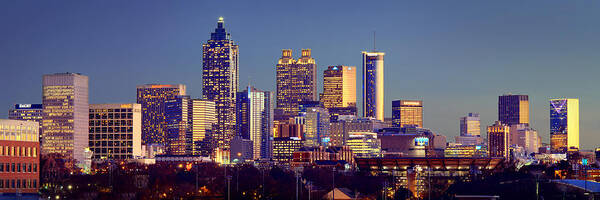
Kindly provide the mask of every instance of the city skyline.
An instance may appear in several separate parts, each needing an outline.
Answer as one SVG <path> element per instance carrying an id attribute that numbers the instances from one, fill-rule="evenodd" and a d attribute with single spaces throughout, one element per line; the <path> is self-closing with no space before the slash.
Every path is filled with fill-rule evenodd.
<path id="1" fill-rule="evenodd" d="M 360 51 L 371 51 L 372 31 L 377 31 L 377 49 L 386 53 L 385 113 L 391 117 L 391 99 L 422 99 L 427 106 L 424 115 L 428 128 L 449 137 L 459 135 L 458 119 L 469 112 L 480 112 L 482 125 L 492 124 L 496 117 L 496 98 L 506 93 L 527 94 L 530 98 L 530 116 L 532 127 L 538 130 L 544 143 L 549 143 L 549 132 L 548 99 L 562 97 L 579 98 L 581 102 L 581 142 L 583 150 L 596 147 L 600 128 L 597 122 L 600 98 L 593 86 L 599 82 L 591 75 L 599 71 L 594 68 L 592 54 L 598 50 L 575 39 L 562 43 L 560 33 L 548 33 L 536 43 L 525 43 L 525 47 L 549 45 L 553 48 L 560 47 L 577 51 L 568 52 L 538 49 L 532 52 L 516 51 L 541 60 L 525 59 L 508 51 L 517 43 L 496 46 L 500 51 L 491 50 L 478 52 L 471 48 L 478 45 L 488 37 L 483 31 L 474 33 L 477 37 L 462 46 L 450 41 L 437 40 L 441 45 L 428 44 L 423 38 L 456 36 L 460 31 L 454 29 L 458 24 L 452 24 L 447 27 L 450 34 L 437 34 L 425 35 L 416 42 L 407 41 L 417 36 L 411 35 L 406 39 L 394 37 L 398 30 L 384 28 L 383 23 L 365 28 L 360 33 L 337 37 L 326 36 L 333 41 L 321 45 L 308 41 L 321 31 L 310 32 L 306 35 L 285 41 L 277 37 L 268 43 L 270 47 L 261 47 L 251 41 L 252 36 L 256 37 L 257 33 L 252 31 L 250 20 L 222 10 L 195 15 L 178 26 L 193 26 L 193 34 L 183 31 L 176 33 L 153 30 L 170 36 L 177 35 L 179 44 L 186 40 L 193 45 L 170 46 L 180 52 L 187 48 L 194 48 L 180 57 L 166 54 L 164 58 L 152 58 L 147 61 L 135 61 L 142 55 L 136 54 L 129 59 L 118 56 L 132 50 L 127 48 L 109 56 L 117 56 L 115 61 L 94 62 L 105 56 L 96 57 L 91 53 L 105 53 L 119 46 L 110 42 L 104 46 L 90 46 L 93 51 L 88 54 L 83 48 L 68 42 L 62 45 L 56 43 L 65 40 L 61 34 L 81 34 L 85 36 L 74 36 L 75 41 L 84 40 L 89 27 L 83 26 L 85 30 L 68 29 L 63 32 L 44 30 L 50 35 L 58 38 L 37 38 L 36 34 L 24 34 L 13 41 L 6 40 L 7 47 L 16 47 L 14 51 L 0 47 L 0 51 L 9 53 L 2 56 L 0 64 L 8 69 L 2 83 L 19 83 L 24 87 L 3 89 L 5 93 L 14 94 L 0 100 L 0 104 L 7 110 L 16 103 L 41 103 L 41 75 L 69 71 L 82 73 L 90 78 L 90 103 L 119 103 L 134 102 L 136 85 L 152 83 L 186 84 L 191 97 L 201 98 L 201 50 L 199 46 L 213 28 L 218 16 L 224 16 L 229 31 L 233 32 L 235 41 L 240 44 L 240 86 L 250 82 L 257 87 L 269 91 L 275 91 L 275 79 L 273 67 L 282 48 L 296 49 L 310 48 L 317 63 L 317 81 L 322 76 L 322 72 L 328 65 L 341 65 L 360 66 Z M 519 21 L 523 19 L 523 24 L 516 24 L 526 33 L 508 31 L 509 36 L 499 36 L 496 42 L 514 38 L 521 42 L 539 31 L 522 27 L 538 21 L 546 12 L 553 13 L 561 9 L 545 6 L 535 17 L 527 18 L 525 11 L 536 8 L 526 7 L 504 12 L 514 13 L 505 20 Z M 578 31 L 568 32 L 575 36 L 599 33 L 599 29 L 586 26 L 596 22 L 585 21 L 589 24 L 572 25 Z M 499 77 L 511 69 L 518 69 L 524 66 L 524 73 L 509 80 L 485 77 L 479 78 L 486 74 L 495 74 Z M 109 41 L 129 40 L 140 33 L 111 33 Z M 136 74 L 136 78 L 104 72 L 101 67 L 122 69 L 129 74 Z M 433 59 L 439 62 L 424 60 L 418 61 L 419 56 L 432 56 L 422 49 L 428 46 L 441 48 L 434 51 Z M 560 19 L 572 22 L 584 16 L 568 16 L 541 25 L 565 25 Z M 472 57 L 473 61 L 448 52 L 450 46 L 456 47 Z M 9 34 L 27 33 L 36 28 L 18 27 L 8 27 Z M 491 26 L 468 20 L 462 24 L 473 30 L 478 26 Z M 133 41 L 140 47 L 154 37 L 146 36 Z M 457 72 L 451 72 L 450 76 L 436 72 L 442 68 L 451 68 Z M 336 28 L 351 26 L 337 19 L 332 19 Z M 497 24 L 503 21 L 494 18 L 493 13 L 482 17 Z M 459 76 L 464 70 L 480 72 L 469 77 Z M 51 60 L 48 56 L 56 54 L 47 52 L 55 47 L 61 54 Z M 339 47 L 352 38 L 361 42 Z M 489 9 L 494 4 L 474 4 L 471 8 L 479 6 Z M 23 79 L 22 69 L 28 70 L 26 75 L 39 78 Z M 48 9 L 45 14 L 56 14 L 60 8 Z M 141 70 L 144 65 L 158 60 L 148 68 L 148 72 Z M 565 73 L 564 81 L 554 78 L 558 73 Z M 598 39 L 587 38 L 588 43 L 597 45 Z M 160 55 L 161 51 L 154 52 L 146 51 L 144 55 Z M 596 14 L 592 15 L 584 10 L 581 14 L 593 19 Z M 164 19 L 163 23 L 174 22 L 178 17 Z M 436 9 L 420 5 L 410 5 L 420 9 Z M 96 45 L 101 41 L 96 37 L 88 38 Z M 273 25 L 256 20 L 256 26 Z M 339 56 L 326 52 L 334 50 L 342 51 Z M 30 53 L 21 52 L 34 47 L 40 48 Z M 50 19 L 50 24 L 57 23 L 60 16 Z M 41 43 L 29 47 L 29 39 Z M 418 73 L 424 76 L 410 77 L 406 74 Z M 142 26 L 134 29 L 138 31 L 153 27 Z M 566 57 L 548 58 L 555 54 L 566 55 Z M 260 55 L 251 52 L 256 49 L 267 48 L 260 51 Z M 89 5 L 76 4 L 84 11 Z M 464 15 L 482 14 L 471 10 Z M 537 72 L 540 70 L 554 70 L 559 72 Z M 461 85 L 466 81 L 471 81 L 471 86 Z M 574 68 L 582 73 L 569 73 Z M 74 26 L 73 22 L 67 22 L 64 26 Z M 262 74 L 271 74 L 269 78 L 262 78 Z M 405 41 L 409 47 L 400 48 Z M 566 12 L 578 5 L 571 5 Z M 103 22 L 100 26 L 112 26 Z M 592 10 L 599 7 L 587 6 Z M 389 19 L 379 18 L 388 23 Z M 420 28 L 430 28 L 428 24 Z M 356 105 L 361 105 L 359 97 Z M 270 42 L 282 42 L 277 45 Z M 149 43 L 157 46 L 161 43 Z M 578 33 L 585 30 L 589 33 Z"/>

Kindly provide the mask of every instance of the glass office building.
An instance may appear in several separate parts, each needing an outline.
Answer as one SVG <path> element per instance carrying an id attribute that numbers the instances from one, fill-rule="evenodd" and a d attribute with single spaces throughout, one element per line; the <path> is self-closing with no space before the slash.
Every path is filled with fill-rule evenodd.
<path id="1" fill-rule="evenodd" d="M 239 47 L 235 44 L 230 35 L 224 27 L 224 21 L 221 16 L 217 23 L 217 27 L 207 42 L 202 45 L 203 51 L 202 59 L 203 67 L 203 75 L 202 79 L 203 87 L 202 93 L 203 99 L 215 102 L 217 117 L 217 121 L 213 130 L 213 141 L 215 146 L 224 149 L 228 149 L 230 145 L 231 140 L 235 134 L 236 128 L 236 97 L 239 83 L 238 64 Z"/>
<path id="2" fill-rule="evenodd" d="M 385 53 L 381 52 L 362 52 L 363 68 L 363 117 L 372 117 L 382 121 L 384 120 L 384 57 Z"/>
<path id="3" fill-rule="evenodd" d="M 579 150 L 579 99 L 569 98 L 562 98 L 560 99 L 550 99 L 550 123 L 551 145 L 551 151 L 558 153 L 563 153 L 570 150 Z"/>
<path id="4" fill-rule="evenodd" d="M 137 103 L 141 105 L 142 121 L 142 143 L 146 145 L 151 145 L 156 144 L 164 146 L 167 146 L 166 129 L 165 102 L 174 99 L 181 95 L 186 95 L 186 86 L 181 84 L 172 85 L 158 84 L 137 85 Z"/>
<path id="5" fill-rule="evenodd" d="M 423 126 L 423 102 L 420 100 L 396 100 L 392 102 L 392 120 L 395 127 L 415 126 L 422 128 Z"/>
<path id="6" fill-rule="evenodd" d="M 504 124 L 508 125 L 519 124 L 529 124 L 529 100 L 528 95 L 515 95 L 509 94 L 505 95 L 499 96 L 498 103 L 498 120 Z"/>
<path id="7" fill-rule="evenodd" d="M 272 125 L 273 118 L 272 93 L 268 91 L 262 91 L 248 85 L 248 88 L 242 92 L 238 93 L 238 115 L 242 120 L 238 121 L 238 129 L 243 132 L 238 133 L 245 139 L 250 139 L 253 143 L 252 148 L 253 159 L 267 158 L 271 157 L 271 137 L 273 137 L 273 123 Z"/>

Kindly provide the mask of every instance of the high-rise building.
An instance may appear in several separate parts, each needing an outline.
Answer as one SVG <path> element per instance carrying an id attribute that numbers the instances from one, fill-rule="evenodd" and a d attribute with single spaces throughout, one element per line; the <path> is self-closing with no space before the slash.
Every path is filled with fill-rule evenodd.
<path id="1" fill-rule="evenodd" d="M 0 119 L 0 193 L 6 194 L 15 193 L 37 194 L 40 186 L 39 176 L 40 162 L 39 150 L 40 146 L 38 138 L 39 134 L 39 126 L 37 122 L 29 121 L 14 120 Z"/>
<path id="2" fill-rule="evenodd" d="M 249 139 L 250 138 L 249 133 L 249 122 L 250 122 L 249 118 L 250 116 L 248 112 L 249 112 L 249 102 L 247 89 L 246 91 L 238 92 L 236 96 L 236 136 L 239 136 L 245 139 Z"/>
<path id="3" fill-rule="evenodd" d="M 509 94 L 505 95 L 499 96 L 498 103 L 498 120 L 502 123 L 507 125 L 520 124 L 529 124 L 529 100 L 528 95 L 515 95 Z"/>
<path id="4" fill-rule="evenodd" d="M 173 85 L 145 84 L 137 86 L 137 103 L 141 105 L 142 121 L 142 144 L 149 145 L 157 144 L 163 146 L 167 146 L 166 129 L 165 102 L 174 99 L 178 96 L 186 94 L 186 86 L 181 84 Z"/>
<path id="5" fill-rule="evenodd" d="M 356 67 L 352 66 L 343 66 L 330 66 L 324 71 L 323 94 L 320 100 L 323 104 L 325 108 L 355 107 L 356 107 Z"/>
<path id="6" fill-rule="evenodd" d="M 92 160 L 97 161 L 108 159 L 130 159 L 142 156 L 141 143 L 141 104 L 90 104 L 89 113 L 89 148 L 92 153 Z"/>
<path id="7" fill-rule="evenodd" d="M 558 99 L 550 99 L 550 123 L 551 145 L 552 152 L 558 152 L 563 153 L 567 151 L 579 149 L 579 99 L 569 98 L 562 98 Z"/>
<path id="8" fill-rule="evenodd" d="M 217 122 L 214 128 L 213 139 L 215 146 L 224 150 L 223 152 L 227 152 L 230 145 L 231 140 L 235 134 L 236 128 L 236 96 L 239 84 L 238 81 L 239 77 L 238 70 L 239 61 L 238 57 L 239 53 L 239 47 L 235 44 L 230 35 L 224 27 L 224 21 L 221 16 L 217 23 L 217 27 L 213 33 L 211 33 L 211 37 L 203 46 L 203 99 L 209 100 L 215 102 L 217 117 Z"/>
<path id="9" fill-rule="evenodd" d="M 516 146 L 521 147 L 528 153 L 536 153 L 539 151 L 539 147 L 541 147 L 541 140 L 536 130 L 532 128 L 525 124 L 518 124 L 510 126 L 509 146 Z"/>
<path id="10" fill-rule="evenodd" d="M 300 112 L 299 116 L 296 119 L 296 124 L 304 124 L 305 142 L 305 146 L 311 147 L 322 146 L 326 146 L 330 145 L 331 138 L 329 134 L 330 121 L 330 117 L 327 109 L 320 107 L 308 107 L 305 112 Z"/>
<path id="11" fill-rule="evenodd" d="M 183 95 L 170 100 L 165 102 L 165 110 L 167 147 L 167 154 L 172 155 L 190 155 L 193 149 L 192 134 L 192 122 L 191 105 L 190 96 Z"/>
<path id="12" fill-rule="evenodd" d="M 483 139 L 481 136 L 480 118 L 478 113 L 468 113 L 468 115 L 460 118 L 460 135 L 455 137 L 456 143 L 463 145 L 473 146 L 476 145 L 480 145 L 483 143 Z"/>
<path id="13" fill-rule="evenodd" d="M 38 122 L 39 126 L 39 132 L 41 135 L 42 129 L 43 109 L 43 105 L 41 104 L 15 104 L 15 105 L 14 109 L 10 109 L 8 114 L 8 118 L 13 120 L 17 120 L 30 121 Z"/>
<path id="14" fill-rule="evenodd" d="M 215 102 L 202 99 L 191 99 L 191 118 L 192 126 L 191 124 L 192 140 L 193 145 L 192 154 L 195 155 L 208 156 L 212 150 L 212 145 L 211 136 L 213 128 L 217 120 L 215 107 Z"/>
<path id="15" fill-rule="evenodd" d="M 480 124 L 480 118 L 479 113 L 468 113 L 468 115 L 460 118 L 460 135 L 463 136 L 480 136 L 481 129 Z"/>
<path id="16" fill-rule="evenodd" d="M 277 98 L 276 96 L 277 109 L 282 110 L 283 114 L 292 117 L 297 115 L 299 111 L 299 103 L 302 101 L 313 101 L 317 99 L 317 93 L 316 64 L 314 58 L 311 57 L 311 49 L 302 49 L 301 53 L 301 57 L 296 60 L 292 57 L 292 50 L 288 49 L 284 49 L 276 67 L 276 74 Z"/>
<path id="17" fill-rule="evenodd" d="M 396 100 L 392 102 L 392 114 L 393 122 L 395 127 L 401 127 L 410 126 L 423 127 L 423 102 L 420 100 Z"/>
<path id="18" fill-rule="evenodd" d="M 45 155 L 50 154 L 57 154 L 67 159 L 75 159 L 79 165 L 90 159 L 84 153 L 88 145 L 88 126 L 89 116 L 88 93 L 88 77 L 77 73 L 58 73 L 43 75 L 43 94 L 42 98 L 43 112 L 41 152 Z"/>
<path id="19" fill-rule="evenodd" d="M 237 108 L 238 115 L 242 120 L 238 121 L 237 126 L 239 131 L 248 131 L 238 133 L 246 139 L 250 139 L 253 143 L 252 150 L 253 148 L 253 159 L 268 158 L 271 156 L 270 148 L 271 144 L 270 139 L 272 136 L 273 127 L 272 123 L 273 119 L 272 97 L 271 92 L 259 90 L 250 86 L 242 92 L 238 93 L 238 99 Z"/>
<path id="20" fill-rule="evenodd" d="M 503 157 L 508 158 L 509 152 L 509 142 L 510 130 L 508 125 L 503 124 L 499 121 L 497 121 L 492 125 L 487 127 L 488 139 L 488 157 Z"/>
<path id="21" fill-rule="evenodd" d="M 363 64 L 363 117 L 372 117 L 382 121 L 384 121 L 384 57 L 385 53 L 381 52 L 362 52 Z"/>

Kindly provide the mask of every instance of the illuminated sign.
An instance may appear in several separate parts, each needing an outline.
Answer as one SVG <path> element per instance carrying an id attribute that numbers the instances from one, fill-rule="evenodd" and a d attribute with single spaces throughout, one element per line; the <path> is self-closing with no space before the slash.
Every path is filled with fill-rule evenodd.
<path id="1" fill-rule="evenodd" d="M 18 104 L 19 106 L 19 108 L 31 108 L 31 104 Z"/>
<path id="2" fill-rule="evenodd" d="M 326 138 L 322 138 L 322 143 L 326 143 L 330 142 L 330 138 L 328 137 L 324 137 Z"/>
<path id="3" fill-rule="evenodd" d="M 428 146 L 429 140 L 429 138 L 425 137 L 416 137 L 415 139 L 414 137 L 414 142 L 415 146 Z"/>
<path id="4" fill-rule="evenodd" d="M 419 101 L 402 101 L 402 105 L 413 106 L 421 106 L 421 102 Z"/>
<path id="5" fill-rule="evenodd" d="M 481 148 L 481 146 L 476 146 L 476 150 L 480 150 Z"/>

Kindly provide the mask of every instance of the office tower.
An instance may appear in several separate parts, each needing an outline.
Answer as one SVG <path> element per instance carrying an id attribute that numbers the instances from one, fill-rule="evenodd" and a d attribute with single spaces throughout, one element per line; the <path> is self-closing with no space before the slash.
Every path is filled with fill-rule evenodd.
<path id="1" fill-rule="evenodd" d="M 480 125 L 480 118 L 478 113 L 468 113 L 468 115 L 460 118 L 460 135 L 455 137 L 456 143 L 463 145 L 467 145 L 471 146 L 476 145 L 480 145 L 483 143 L 483 139 L 480 133 L 481 130 Z"/>
<path id="2" fill-rule="evenodd" d="M 191 105 L 190 96 L 183 95 L 175 98 L 176 99 L 167 100 L 165 103 L 165 110 L 167 147 L 167 154 L 172 155 L 187 155 L 191 154 L 192 150 L 192 134 Z"/>
<path id="3" fill-rule="evenodd" d="M 350 132 L 346 144 L 352 151 L 352 152 L 356 157 L 361 158 L 379 157 L 381 150 L 381 141 L 377 137 L 377 133 L 371 132 Z"/>
<path id="4" fill-rule="evenodd" d="M 272 142 L 272 159 L 279 164 L 288 165 L 293 158 L 293 153 L 304 146 L 304 142 L 301 138 L 295 137 L 275 137 Z"/>
<path id="5" fill-rule="evenodd" d="M 39 167 L 40 157 L 38 153 L 40 146 L 38 138 L 39 134 L 39 126 L 37 122 L 16 120 L 0 119 L 0 186 L 0 194 L 13 193 L 17 193 L 38 194 L 39 187 Z"/>
<path id="6" fill-rule="evenodd" d="M 67 159 L 75 159 L 78 164 L 85 162 L 88 158 L 84 155 L 84 151 L 88 146 L 88 124 L 89 118 L 88 91 L 88 77 L 77 73 L 59 73 L 43 75 L 43 95 L 42 100 L 43 108 L 43 112 L 41 152 L 43 155 L 52 154 L 57 154 Z M 67 166 L 71 167 L 73 165 L 69 164 Z"/>
<path id="7" fill-rule="evenodd" d="M 529 124 L 529 102 L 528 95 L 513 95 L 509 94 L 507 95 L 499 96 L 498 103 L 498 120 L 502 123 L 507 125 L 520 124 Z"/>
<path id="8" fill-rule="evenodd" d="M 215 102 L 217 117 L 217 122 L 214 127 L 213 140 L 216 147 L 223 149 L 228 149 L 230 145 L 230 141 L 235 134 L 236 128 L 236 95 L 239 85 L 238 63 L 239 47 L 235 44 L 230 35 L 224 28 L 224 21 L 221 16 L 217 23 L 217 27 L 213 33 L 211 33 L 211 37 L 203 46 L 203 99 Z"/>
<path id="9" fill-rule="evenodd" d="M 250 138 L 249 133 L 249 118 L 250 116 L 248 112 L 249 112 L 249 104 L 248 93 L 246 89 L 245 91 L 239 92 L 237 93 L 236 98 L 236 136 L 239 136 L 245 139 L 249 139 Z"/>
<path id="10" fill-rule="evenodd" d="M 392 102 L 392 114 L 393 122 L 395 127 L 401 127 L 410 126 L 423 127 L 423 104 L 421 100 L 396 100 Z"/>
<path id="11" fill-rule="evenodd" d="M 558 99 L 550 99 L 550 122 L 551 144 L 552 152 L 563 153 L 567 151 L 575 150 L 579 149 L 579 99 L 569 98 L 562 98 Z"/>
<path id="12" fill-rule="evenodd" d="M 246 132 L 240 132 L 239 134 L 246 139 L 253 141 L 253 159 L 268 158 L 271 156 L 270 149 L 273 127 L 272 123 L 273 119 L 272 97 L 271 92 L 259 90 L 250 86 L 242 92 L 238 93 L 239 96 L 237 105 L 238 107 L 237 111 L 242 120 L 238 121 L 237 126 L 239 131 L 248 131 Z"/>
<path id="13" fill-rule="evenodd" d="M 326 146 L 330 145 L 330 141 L 331 139 L 329 134 L 330 118 L 328 111 L 324 108 L 320 107 L 312 107 L 308 108 L 307 107 L 305 112 L 301 112 L 297 118 L 296 116 L 296 124 L 304 124 L 305 138 L 305 146 L 311 147 L 322 146 Z"/>
<path id="14" fill-rule="evenodd" d="M 518 124 L 510 126 L 509 146 L 515 146 L 522 147 L 528 153 L 536 153 L 539 151 L 539 147 L 541 147 L 541 140 L 536 130 L 532 128 L 525 124 Z"/>
<path id="15" fill-rule="evenodd" d="M 356 68 L 353 66 L 330 66 L 324 71 L 323 94 L 320 100 L 326 108 L 356 107 Z"/>
<path id="16" fill-rule="evenodd" d="M 508 125 L 503 124 L 499 121 L 497 121 L 492 125 L 487 127 L 488 139 L 488 157 L 503 157 L 508 158 L 509 152 L 509 142 L 510 130 Z"/>
<path id="17" fill-rule="evenodd" d="M 92 160 L 97 161 L 108 159 L 114 160 L 125 159 L 132 159 L 142 156 L 141 143 L 141 104 L 90 104 L 89 111 L 89 146 L 90 150 L 93 154 Z"/>
<path id="18" fill-rule="evenodd" d="M 480 126 L 480 120 L 479 113 L 468 113 L 468 115 L 460 118 L 460 135 L 463 136 L 480 136 L 481 127 Z"/>
<path id="19" fill-rule="evenodd" d="M 276 76 L 277 96 L 276 100 L 278 109 L 282 110 L 283 115 L 290 117 L 296 116 L 298 114 L 299 110 L 298 106 L 301 101 L 312 101 L 317 100 L 317 76 L 315 60 L 311 56 L 311 49 L 302 49 L 301 53 L 301 57 L 296 60 L 292 57 L 292 50 L 284 49 L 276 67 Z"/>
<path id="20" fill-rule="evenodd" d="M 212 150 L 212 145 L 211 136 L 213 128 L 217 120 L 215 107 L 215 102 L 202 99 L 191 99 L 191 119 L 192 123 L 191 127 L 193 148 L 192 153 L 193 155 L 197 155 L 208 156 Z"/>
<path id="21" fill-rule="evenodd" d="M 385 53 L 381 52 L 362 52 L 363 64 L 363 117 L 372 117 L 382 121 L 384 121 L 384 57 Z"/>
<path id="22" fill-rule="evenodd" d="M 41 134 L 42 130 L 43 108 L 42 104 L 15 104 L 15 105 L 14 109 L 10 109 L 8 114 L 8 118 L 13 120 L 17 120 L 30 121 L 38 122 L 39 126 L 39 133 Z"/>
<path id="23" fill-rule="evenodd" d="M 165 102 L 174 99 L 180 95 L 185 95 L 186 91 L 186 86 L 181 84 L 171 85 L 148 84 L 137 86 L 137 103 L 141 105 L 142 121 L 142 144 L 149 145 L 157 144 L 158 145 L 166 146 L 166 134 Z"/>
<path id="24" fill-rule="evenodd" d="M 329 134 L 331 138 L 330 145 L 340 147 L 346 145 L 346 141 L 348 140 L 350 132 L 375 132 L 380 129 L 389 127 L 384 122 L 371 118 L 359 118 L 355 116 L 341 116 L 338 120 L 330 123 Z"/>

